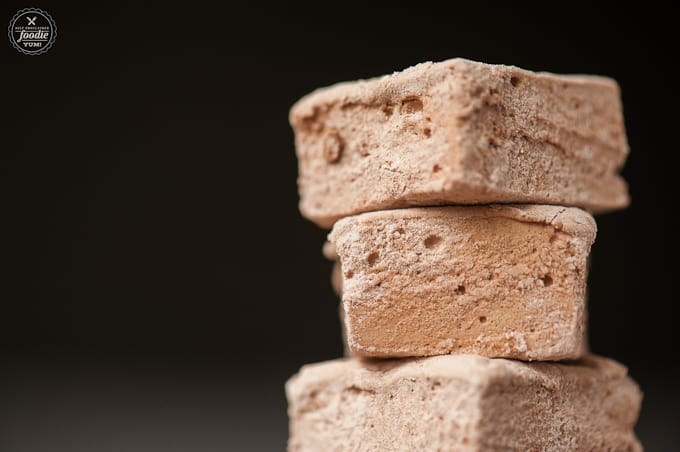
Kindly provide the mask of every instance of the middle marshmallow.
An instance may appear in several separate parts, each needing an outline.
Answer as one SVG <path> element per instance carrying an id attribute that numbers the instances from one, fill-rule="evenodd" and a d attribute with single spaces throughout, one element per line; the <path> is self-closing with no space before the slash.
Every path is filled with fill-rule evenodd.
<path id="1" fill-rule="evenodd" d="M 584 339 L 587 259 L 596 234 L 596 223 L 589 214 L 579 209 L 544 205 L 492 205 L 490 206 L 413 208 L 365 213 L 339 220 L 329 235 L 341 263 L 343 283 L 343 302 L 349 347 L 355 355 L 377 357 L 426 356 L 453 353 L 466 353 L 524 360 L 562 360 L 579 358 L 587 351 Z"/>

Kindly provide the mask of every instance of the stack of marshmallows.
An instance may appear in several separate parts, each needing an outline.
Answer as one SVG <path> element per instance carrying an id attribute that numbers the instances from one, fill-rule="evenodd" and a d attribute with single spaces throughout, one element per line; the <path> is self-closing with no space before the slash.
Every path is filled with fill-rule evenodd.
<path id="1" fill-rule="evenodd" d="M 301 99 L 290 111 L 299 162 L 300 208 L 304 216 L 331 231 L 323 252 L 336 261 L 333 282 L 341 297 L 348 358 L 304 366 L 286 385 L 290 420 L 289 451 L 363 450 L 502 451 L 642 450 L 633 432 L 641 401 L 641 392 L 618 362 L 589 354 L 586 338 L 586 285 L 589 253 L 596 236 L 596 224 L 590 214 L 622 208 L 628 204 L 627 186 L 619 174 L 628 152 L 618 85 L 611 79 L 592 76 L 561 76 L 457 59 L 424 64 L 388 76 L 322 88 Z"/>

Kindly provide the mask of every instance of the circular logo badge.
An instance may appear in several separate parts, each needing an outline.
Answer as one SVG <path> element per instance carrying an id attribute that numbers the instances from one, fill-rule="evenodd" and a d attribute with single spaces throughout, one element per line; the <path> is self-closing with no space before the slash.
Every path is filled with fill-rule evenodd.
<path id="1" fill-rule="evenodd" d="M 47 52 L 53 44 L 56 38 L 57 32 L 57 28 L 55 23 L 51 16 L 46 12 L 40 9 L 34 8 L 27 8 L 19 11 L 14 15 L 8 26 L 8 36 L 11 43 L 18 51 L 27 55 L 38 55 Z"/>

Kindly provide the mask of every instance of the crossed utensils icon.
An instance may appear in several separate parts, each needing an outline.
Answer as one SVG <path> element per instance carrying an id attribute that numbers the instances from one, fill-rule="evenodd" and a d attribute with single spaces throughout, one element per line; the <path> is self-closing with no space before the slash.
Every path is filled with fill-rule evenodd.
<path id="1" fill-rule="evenodd" d="M 35 25 L 35 21 L 37 18 L 37 16 L 35 16 L 32 18 L 27 16 L 26 18 L 28 21 L 28 26 Z"/>

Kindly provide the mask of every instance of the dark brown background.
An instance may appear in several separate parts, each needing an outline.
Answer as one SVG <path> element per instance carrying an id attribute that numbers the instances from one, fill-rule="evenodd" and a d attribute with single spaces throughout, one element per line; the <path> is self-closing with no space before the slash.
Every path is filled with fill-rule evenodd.
<path id="1" fill-rule="evenodd" d="M 56 44 L 45 56 L 22 56 L 7 43 L 0 45 L 3 111 L 1 146 L 3 177 L 1 321 L 0 451 L 166 451 L 283 450 L 287 434 L 283 383 L 301 364 L 340 356 L 341 348 L 335 298 L 328 283 L 330 266 L 319 253 L 325 233 L 299 217 L 296 207 L 296 161 L 286 112 L 297 98 L 317 87 L 343 80 L 389 73 L 418 62 L 459 56 L 539 70 L 604 74 L 618 79 L 622 86 L 631 155 L 624 172 L 634 200 L 630 210 L 599 217 L 599 233 L 592 260 L 590 325 L 592 350 L 625 362 L 647 393 L 638 432 L 649 451 L 680 449 L 677 376 L 676 267 L 671 258 L 677 253 L 676 222 L 670 215 L 676 196 L 672 159 L 677 151 L 677 21 L 663 5 L 650 3 L 610 10 L 564 2 L 554 9 L 528 9 L 517 2 L 442 10 L 429 3 L 369 10 L 367 5 L 317 4 L 316 10 L 285 6 L 203 6 L 187 1 L 183 7 L 150 4 L 69 6 L 63 3 L 31 5 L 11 1 L 0 8 L 3 24 L 22 7 L 39 6 L 51 13 L 60 29 Z"/>

